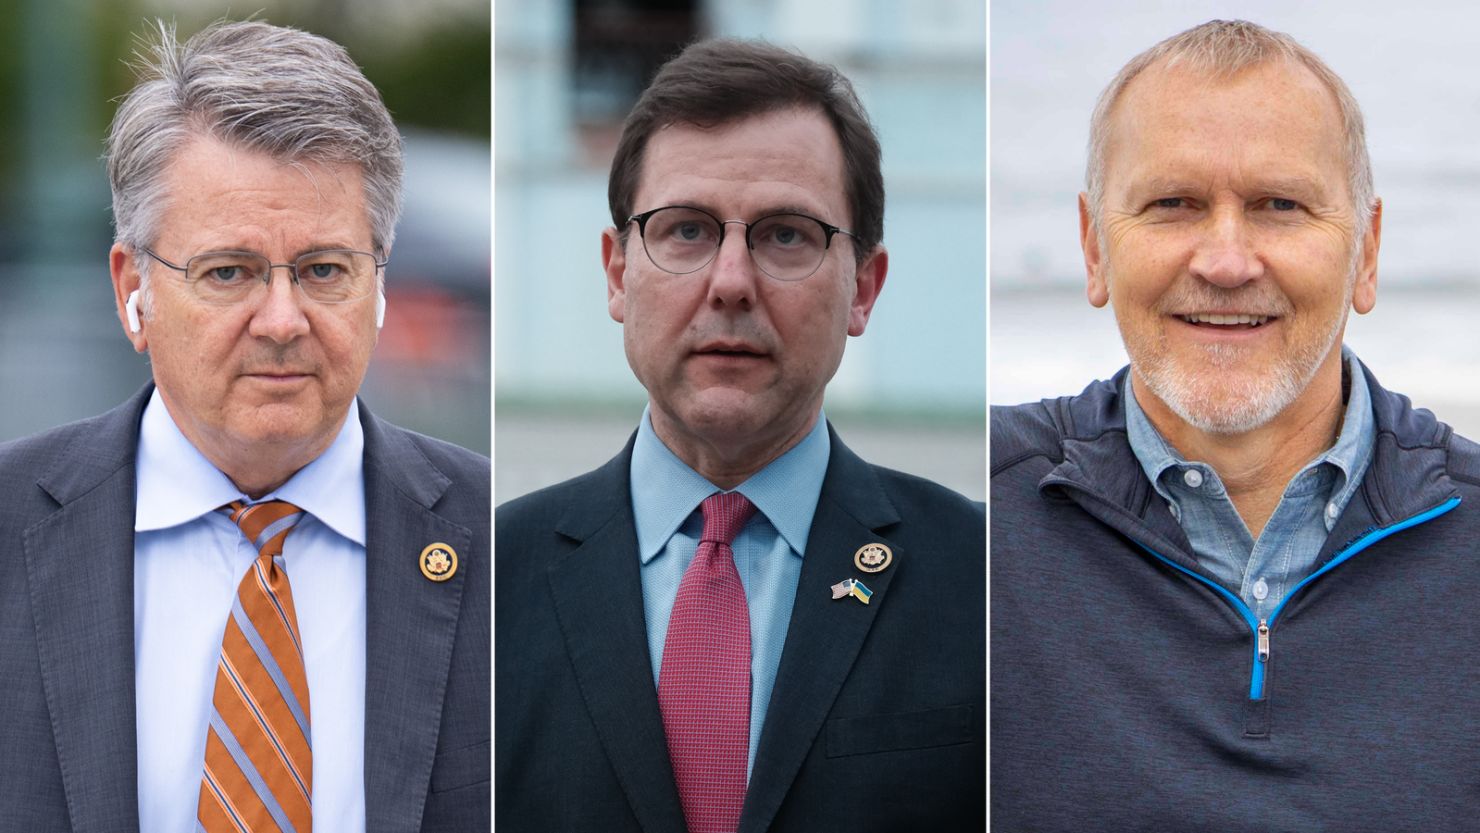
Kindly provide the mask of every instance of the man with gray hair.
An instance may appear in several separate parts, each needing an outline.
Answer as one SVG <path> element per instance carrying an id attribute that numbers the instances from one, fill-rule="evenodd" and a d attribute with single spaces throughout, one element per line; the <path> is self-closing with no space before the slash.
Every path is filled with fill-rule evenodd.
<path id="1" fill-rule="evenodd" d="M 136 351 L 148 354 L 154 380 L 128 402 L 101 416 L 0 446 L 0 544 L 13 560 L 0 584 L 0 830 L 198 831 L 479 830 L 489 827 L 489 460 L 380 421 L 357 398 L 385 310 L 383 283 L 401 203 L 402 142 L 378 94 L 341 47 L 318 36 L 261 22 L 216 23 L 182 44 L 161 24 L 135 87 L 119 105 L 106 146 L 117 238 L 108 259 L 119 321 Z"/>
<path id="2" fill-rule="evenodd" d="M 992 797 L 994 822 L 1011 830 L 1472 830 L 1479 802 L 1466 774 L 1480 766 L 1480 746 L 1464 740 L 1480 729 L 1473 606 L 1480 579 L 1473 553 L 1480 522 L 1480 449 L 1380 383 L 1341 341 L 1349 309 L 1365 314 L 1374 307 L 1382 206 L 1374 196 L 1360 111 L 1345 85 L 1321 60 L 1290 37 L 1244 21 L 1212 21 L 1164 41 L 1129 62 L 1100 97 L 1092 122 L 1086 193 L 1079 196 L 1080 228 L 1089 302 L 1113 307 L 1131 367 L 1075 396 L 992 410 Z"/>

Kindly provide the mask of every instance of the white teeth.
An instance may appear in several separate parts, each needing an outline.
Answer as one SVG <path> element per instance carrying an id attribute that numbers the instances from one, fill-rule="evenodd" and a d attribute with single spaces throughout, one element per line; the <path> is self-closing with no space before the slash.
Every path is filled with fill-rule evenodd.
<path id="1" fill-rule="evenodd" d="M 1181 317 L 1190 323 L 1204 323 L 1218 325 L 1233 325 L 1244 324 L 1258 326 L 1267 322 L 1271 316 L 1240 314 L 1226 314 L 1192 313 Z"/>

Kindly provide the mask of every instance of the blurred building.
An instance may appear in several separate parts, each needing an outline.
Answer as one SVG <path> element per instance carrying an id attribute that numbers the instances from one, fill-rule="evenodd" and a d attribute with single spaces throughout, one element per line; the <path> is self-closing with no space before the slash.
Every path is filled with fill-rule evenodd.
<path id="1" fill-rule="evenodd" d="M 960 491 L 980 496 L 984 488 L 985 310 L 985 10 L 980 0 L 849 0 L 824 4 L 794 0 L 577 0 L 573 3 L 497 0 L 495 41 L 496 301 L 495 339 L 498 446 L 496 489 L 498 500 L 598 465 L 618 449 L 635 424 L 646 396 L 626 365 L 620 326 L 608 318 L 598 236 L 611 224 L 606 201 L 607 171 L 623 117 L 660 64 L 695 38 L 710 36 L 758 37 L 837 65 L 854 83 L 882 139 L 887 198 L 884 241 L 891 255 L 886 287 L 863 338 L 851 339 L 828 395 L 827 413 L 853 447 L 869 459 L 948 482 Z M 568 438 L 595 434 L 599 439 L 575 451 Z"/>

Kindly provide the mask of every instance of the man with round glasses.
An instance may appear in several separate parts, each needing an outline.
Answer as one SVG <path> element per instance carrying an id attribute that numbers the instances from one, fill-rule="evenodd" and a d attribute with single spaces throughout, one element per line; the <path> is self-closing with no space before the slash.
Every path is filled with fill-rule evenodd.
<path id="1" fill-rule="evenodd" d="M 119 104 L 107 143 L 116 235 L 109 260 L 120 325 L 136 350 L 148 354 L 154 382 L 113 412 L 0 447 L 0 540 L 14 561 L 0 580 L 0 679 L 7 719 L 0 726 L 0 830 L 486 830 L 489 826 L 489 460 L 382 422 L 356 399 L 385 313 L 384 283 L 401 202 L 402 142 L 377 92 L 341 47 L 318 36 L 261 22 L 215 23 L 180 45 L 168 24 L 153 32 L 138 85 Z"/>
<path id="2" fill-rule="evenodd" d="M 696 43 L 663 67 L 627 119 L 610 171 L 611 226 L 600 238 L 610 316 L 622 325 L 627 360 L 649 395 L 648 407 L 627 449 L 595 472 L 498 508 L 496 820 L 521 830 L 760 831 L 982 829 L 984 822 L 984 518 L 980 507 L 936 484 L 869 465 L 848 450 L 822 416 L 822 400 L 849 336 L 862 336 L 887 275 L 879 144 L 850 83 L 834 69 L 767 44 L 723 40 Z"/>

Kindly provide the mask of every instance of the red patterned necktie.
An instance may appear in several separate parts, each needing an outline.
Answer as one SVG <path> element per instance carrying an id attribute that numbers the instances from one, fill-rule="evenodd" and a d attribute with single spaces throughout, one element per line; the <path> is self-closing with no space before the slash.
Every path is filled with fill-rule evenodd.
<path id="1" fill-rule="evenodd" d="M 694 559 L 682 577 L 669 623 L 659 677 L 659 699 L 669 751 L 689 833 L 735 833 L 746 792 L 751 693 L 751 647 L 747 604 L 730 543 L 757 509 L 742 495 L 735 492 L 714 494 L 701 503 L 704 527 Z"/>
<path id="2" fill-rule="evenodd" d="M 200 827 L 209 833 L 311 832 L 312 767 L 309 716 L 309 696 L 293 599 L 281 553 L 286 535 L 303 515 L 297 507 L 280 500 L 247 506 L 237 501 L 224 508 L 260 553 L 240 582 L 226 626 L 215 684 L 198 809 Z"/>

